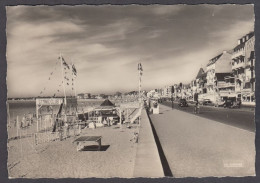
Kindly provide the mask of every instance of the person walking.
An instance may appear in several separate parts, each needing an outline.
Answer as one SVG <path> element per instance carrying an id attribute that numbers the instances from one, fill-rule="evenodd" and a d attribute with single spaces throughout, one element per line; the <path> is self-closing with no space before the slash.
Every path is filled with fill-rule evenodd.
<path id="1" fill-rule="evenodd" d="M 194 107 L 194 113 L 197 114 L 199 113 L 199 104 L 198 99 L 198 95 L 197 91 L 194 95 L 195 106 Z"/>

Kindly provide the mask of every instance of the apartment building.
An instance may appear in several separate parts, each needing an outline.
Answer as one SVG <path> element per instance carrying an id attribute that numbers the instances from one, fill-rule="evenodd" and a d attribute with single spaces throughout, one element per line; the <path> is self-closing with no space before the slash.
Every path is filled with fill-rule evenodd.
<path id="1" fill-rule="evenodd" d="M 250 33 L 244 36 L 238 40 L 238 45 L 232 50 L 234 51 L 232 55 L 232 71 L 234 75 L 235 85 L 235 91 L 237 99 L 241 100 L 242 104 L 249 105 L 255 105 L 255 67 L 254 69 L 255 63 L 255 51 L 254 47 L 255 43 L 255 39 L 254 32 L 250 32 Z"/>
<path id="2" fill-rule="evenodd" d="M 222 97 L 229 97 L 225 94 L 227 93 L 222 93 L 222 90 L 220 89 L 225 83 L 225 79 L 223 79 L 227 76 L 231 76 L 232 71 L 231 62 L 232 62 L 231 55 L 231 51 L 223 51 L 222 53 L 211 59 L 207 65 L 206 71 L 207 75 L 206 79 L 207 79 L 206 87 L 207 89 L 207 93 L 206 98 L 212 100 L 210 101 L 215 102 L 222 94 Z"/>

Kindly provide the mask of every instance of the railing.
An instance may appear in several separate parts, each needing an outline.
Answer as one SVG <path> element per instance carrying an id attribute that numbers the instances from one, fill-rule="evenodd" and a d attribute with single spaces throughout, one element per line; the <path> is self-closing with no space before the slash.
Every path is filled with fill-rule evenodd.
<path id="1" fill-rule="evenodd" d="M 34 133 L 34 139 L 35 145 L 42 144 L 42 143 L 46 143 L 58 140 L 62 140 L 67 138 L 69 137 L 78 136 L 81 132 L 80 126 L 78 125 L 72 125 L 68 127 L 63 126 L 58 132 L 53 132 L 49 131 L 43 132 Z"/>
<path id="2" fill-rule="evenodd" d="M 237 69 L 238 68 L 245 67 L 245 63 L 244 62 L 236 63 L 235 61 L 233 66 L 232 64 L 232 69 Z"/>
<path id="3" fill-rule="evenodd" d="M 222 84 L 218 83 L 218 88 L 222 88 L 231 87 L 235 87 L 235 84 L 233 83 L 220 83 Z"/>

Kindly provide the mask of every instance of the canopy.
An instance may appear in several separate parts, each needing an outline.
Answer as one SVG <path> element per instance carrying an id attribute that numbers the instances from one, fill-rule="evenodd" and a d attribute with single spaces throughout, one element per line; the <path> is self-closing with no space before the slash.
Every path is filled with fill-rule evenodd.
<path id="1" fill-rule="evenodd" d="M 100 106 L 104 107 L 107 106 L 114 106 L 114 104 L 108 99 L 106 99 Z"/>

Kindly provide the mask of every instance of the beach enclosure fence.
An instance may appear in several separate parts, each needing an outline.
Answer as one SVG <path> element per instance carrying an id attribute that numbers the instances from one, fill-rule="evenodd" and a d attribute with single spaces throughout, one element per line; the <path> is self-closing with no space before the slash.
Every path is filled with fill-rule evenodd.
<path id="1" fill-rule="evenodd" d="M 35 145 L 42 144 L 42 143 L 46 143 L 58 140 L 63 140 L 69 137 L 77 136 L 80 135 L 81 131 L 81 129 L 80 125 L 76 124 L 72 124 L 74 125 L 65 126 L 61 127 L 60 128 L 57 132 L 47 131 L 40 132 L 34 133 L 34 139 Z"/>

